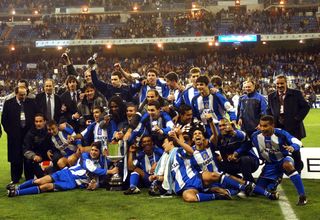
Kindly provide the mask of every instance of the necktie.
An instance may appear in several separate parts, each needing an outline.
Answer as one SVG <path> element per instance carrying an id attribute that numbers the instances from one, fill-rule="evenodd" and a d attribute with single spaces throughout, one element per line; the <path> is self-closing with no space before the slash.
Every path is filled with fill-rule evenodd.
<path id="1" fill-rule="evenodd" d="M 51 120 L 52 118 L 51 103 L 51 95 L 48 95 L 47 104 L 47 112 L 46 117 L 47 115 L 47 120 Z"/>
<path id="2" fill-rule="evenodd" d="M 22 101 L 20 104 L 21 109 L 20 110 L 20 125 L 23 129 L 26 125 L 26 120 L 24 108 L 24 104 Z"/>
<path id="3" fill-rule="evenodd" d="M 73 92 L 73 94 L 72 99 L 74 103 L 77 103 L 76 94 L 76 92 Z"/>
<path id="4" fill-rule="evenodd" d="M 279 121 L 281 125 L 284 125 L 284 101 L 285 93 L 281 92 L 279 95 L 279 99 L 280 109 Z"/>

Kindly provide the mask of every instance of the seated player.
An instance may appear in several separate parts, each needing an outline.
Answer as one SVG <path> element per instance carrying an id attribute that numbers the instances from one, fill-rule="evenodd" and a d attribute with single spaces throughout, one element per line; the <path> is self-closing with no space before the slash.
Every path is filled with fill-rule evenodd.
<path id="1" fill-rule="evenodd" d="M 132 172 L 130 176 L 130 188 L 124 192 L 125 195 L 136 194 L 140 193 L 138 186 L 139 182 L 139 178 L 143 180 L 143 185 L 149 188 L 152 182 L 149 180 L 149 176 L 154 174 L 155 169 L 158 161 L 163 153 L 163 149 L 160 148 L 154 145 L 151 136 L 143 136 L 141 140 L 141 146 L 142 150 L 136 154 L 137 148 L 133 146 L 130 146 L 128 157 L 128 168 Z"/>
<path id="2" fill-rule="evenodd" d="M 61 125 L 65 128 L 61 131 L 59 131 L 59 129 L 58 124 L 54 121 L 52 120 L 47 123 L 47 129 L 50 136 L 51 134 L 51 141 L 54 147 L 54 148 L 48 151 L 47 153 L 48 157 L 52 160 L 55 167 L 59 169 L 62 169 L 67 166 L 72 166 L 75 164 L 81 153 L 81 141 L 79 140 L 71 141 L 71 143 L 68 139 L 68 135 L 75 135 L 75 133 L 72 127 L 67 125 L 68 124 Z"/>
<path id="3" fill-rule="evenodd" d="M 257 149 L 259 153 L 261 159 L 265 161 L 265 164 L 256 184 L 270 191 L 276 190 L 279 181 L 284 173 L 288 176 L 294 185 L 299 195 L 299 199 L 297 205 L 301 206 L 307 204 L 307 199 L 305 193 L 304 186 L 300 175 L 297 171 L 294 166 L 294 161 L 290 154 L 295 151 L 299 151 L 302 144 L 298 139 L 294 137 L 284 130 L 274 127 L 274 119 L 271 115 L 266 115 L 261 118 L 259 124 L 259 131 L 254 132 L 251 139 L 254 145 Z"/>
<path id="4" fill-rule="evenodd" d="M 218 164 L 219 170 L 228 173 L 232 175 L 236 175 L 241 172 L 243 179 L 251 182 L 255 181 L 252 175 L 259 167 L 259 161 L 257 156 L 252 149 L 251 141 L 248 141 L 246 134 L 242 131 L 237 129 L 232 125 L 228 119 L 221 119 L 218 124 L 220 132 L 216 137 L 213 142 L 215 146 L 215 150 L 219 151 Z"/>
<path id="5" fill-rule="evenodd" d="M 192 139 L 195 145 L 192 147 L 184 143 L 183 135 L 180 135 L 178 139 L 175 134 L 171 134 L 179 146 L 184 147 L 177 150 L 177 154 L 173 165 L 172 166 L 172 176 L 176 179 L 175 186 L 175 192 L 182 195 L 185 201 L 205 201 L 217 199 L 217 194 L 205 193 L 206 188 L 211 188 L 210 190 L 216 193 L 230 196 L 238 193 L 238 190 L 245 191 L 248 196 L 253 192 L 258 194 L 263 195 L 272 200 L 275 200 L 279 198 L 279 194 L 277 192 L 271 193 L 253 184 L 226 174 L 221 174 L 217 172 L 217 168 L 215 164 L 212 152 L 207 141 L 204 136 L 204 132 L 199 129 L 195 128 L 192 132 Z M 251 192 L 247 191 L 251 186 Z M 230 189 L 228 191 L 222 189 Z"/>
<path id="6" fill-rule="evenodd" d="M 47 175 L 39 179 L 35 179 L 29 180 L 18 186 L 11 184 L 7 186 L 8 192 L 8 197 L 12 197 L 25 195 L 36 194 L 52 191 L 62 191 L 71 190 L 77 188 L 86 188 L 92 190 L 98 187 L 98 183 L 96 180 L 97 177 L 102 176 L 109 174 L 113 174 L 118 173 L 118 169 L 119 168 L 115 167 L 110 170 L 104 169 L 104 161 L 101 156 L 101 151 L 99 143 L 93 143 L 91 147 L 90 153 L 86 152 L 82 153 L 80 158 L 75 166 L 70 167 L 56 172 L 51 175 Z"/>

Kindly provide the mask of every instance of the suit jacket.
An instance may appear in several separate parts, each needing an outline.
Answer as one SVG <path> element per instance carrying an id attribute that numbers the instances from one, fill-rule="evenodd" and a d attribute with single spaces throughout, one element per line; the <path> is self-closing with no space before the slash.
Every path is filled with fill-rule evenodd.
<path id="1" fill-rule="evenodd" d="M 77 132 L 78 127 L 78 123 L 77 121 L 72 119 L 72 115 L 77 112 L 78 112 L 77 105 L 77 103 L 73 102 L 69 91 L 67 91 L 63 93 L 60 98 L 61 98 L 61 104 L 66 106 L 66 111 L 62 113 L 60 120 L 60 123 L 66 122 L 69 123 Z M 80 100 L 79 95 L 78 93 L 77 95 L 77 101 L 79 101 Z"/>
<path id="2" fill-rule="evenodd" d="M 33 126 L 34 122 L 34 118 L 36 111 L 36 107 L 35 103 L 33 99 L 26 98 L 24 105 L 24 109 L 26 120 L 26 126 L 23 128 L 21 128 L 20 123 L 20 115 L 21 107 L 18 103 L 15 96 L 5 102 L 3 108 L 1 120 L 3 127 L 7 134 L 8 146 L 8 162 L 21 162 L 22 154 L 22 146 L 24 137 L 28 130 Z"/>
<path id="3" fill-rule="evenodd" d="M 305 127 L 304 129 L 303 121 L 310 109 L 310 107 L 299 90 L 291 89 L 288 88 L 284 100 L 284 124 L 283 128 L 291 134 L 300 140 L 306 136 Z M 282 127 L 279 122 L 280 110 L 280 103 L 279 96 L 277 91 L 276 91 L 268 95 L 268 106 L 267 113 L 274 116 L 275 122 L 275 127 Z"/>
<path id="4" fill-rule="evenodd" d="M 47 111 L 47 99 L 46 94 L 45 92 L 41 92 L 43 93 L 39 93 L 36 97 L 35 100 L 37 107 L 37 113 L 41 113 L 45 115 L 46 115 Z M 61 100 L 59 96 L 55 94 L 53 95 L 54 99 L 54 108 L 53 117 L 56 122 L 59 123 L 60 118 L 61 114 Z"/>

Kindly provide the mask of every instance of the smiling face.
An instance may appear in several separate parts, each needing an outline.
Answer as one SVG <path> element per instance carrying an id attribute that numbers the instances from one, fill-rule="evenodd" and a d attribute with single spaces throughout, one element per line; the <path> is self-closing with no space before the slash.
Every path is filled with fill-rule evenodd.
<path id="1" fill-rule="evenodd" d="M 197 85 L 197 89 L 198 89 L 200 94 L 203 96 L 205 96 L 209 94 L 209 89 L 207 85 L 205 83 L 201 82 L 197 82 L 196 85 Z"/>
<path id="2" fill-rule="evenodd" d="M 260 120 L 259 125 L 259 129 L 261 132 L 263 136 L 272 136 L 272 135 L 274 132 L 274 125 L 268 121 L 266 121 Z"/>
<path id="3" fill-rule="evenodd" d="M 155 105 L 148 105 L 147 107 L 147 111 L 151 118 L 154 119 L 158 119 L 160 115 L 160 109 L 157 109 Z"/>
<path id="4" fill-rule="evenodd" d="M 54 84 L 52 80 L 46 80 L 44 85 L 44 89 L 45 93 L 49 95 L 53 94 L 54 86 Z"/>
<path id="5" fill-rule="evenodd" d="M 285 92 L 287 87 L 287 83 L 285 78 L 277 78 L 276 81 L 276 87 L 277 91 L 281 93 Z"/>
<path id="6" fill-rule="evenodd" d="M 248 94 L 253 93 L 255 88 L 254 84 L 252 82 L 248 81 L 249 82 L 245 82 L 243 86 L 244 91 Z"/>
<path id="7" fill-rule="evenodd" d="M 92 83 L 91 73 L 90 70 L 86 70 L 88 71 L 85 71 L 84 75 L 86 83 Z"/>
<path id="8" fill-rule="evenodd" d="M 141 141 L 141 145 L 143 149 L 143 150 L 147 155 L 151 155 L 153 152 L 153 143 L 152 138 L 147 136 L 148 137 L 143 137 Z"/>
<path id="9" fill-rule="evenodd" d="M 98 159 L 100 155 L 100 149 L 99 151 L 98 147 L 94 146 L 92 146 L 90 152 L 90 157 L 93 159 Z"/>
<path id="10" fill-rule="evenodd" d="M 146 98 L 148 103 L 152 101 L 158 101 L 159 97 L 154 90 L 149 90 L 147 93 L 147 97 Z"/>
<path id="11" fill-rule="evenodd" d="M 204 136 L 202 132 L 203 131 L 197 130 L 196 129 L 193 133 L 192 139 L 197 148 L 198 148 L 202 149 L 204 146 L 205 137 Z"/>
<path id="12" fill-rule="evenodd" d="M 156 84 L 157 77 L 156 73 L 152 72 L 148 72 L 147 77 L 147 81 L 150 86 L 155 86 Z"/>
<path id="13" fill-rule="evenodd" d="M 85 92 L 87 99 L 88 100 L 93 100 L 95 95 L 95 90 L 94 89 L 89 87 L 89 88 L 86 89 Z"/>
<path id="14" fill-rule="evenodd" d="M 219 125 L 218 126 L 221 134 L 223 135 L 227 135 L 229 132 L 231 125 L 229 121 L 224 119 L 222 119 L 219 121 Z"/>
<path id="15" fill-rule="evenodd" d="M 47 125 L 48 134 L 51 134 L 49 135 L 54 136 L 58 134 L 59 130 L 57 125 L 55 123 L 54 125 L 48 126 Z"/>

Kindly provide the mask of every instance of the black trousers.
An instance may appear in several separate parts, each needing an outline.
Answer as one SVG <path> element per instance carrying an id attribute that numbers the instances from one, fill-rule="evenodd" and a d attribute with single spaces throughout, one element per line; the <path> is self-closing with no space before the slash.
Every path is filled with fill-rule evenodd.
<path id="1" fill-rule="evenodd" d="M 26 158 L 23 158 L 19 161 L 10 163 L 11 173 L 11 181 L 13 181 L 15 183 L 19 183 L 20 178 L 21 179 L 23 172 L 26 180 L 33 179 L 34 177 L 33 169 L 31 165 L 27 160 Z"/>
<path id="2" fill-rule="evenodd" d="M 218 164 L 219 168 L 224 172 L 235 176 L 240 173 L 242 174 L 244 179 L 248 181 L 253 182 L 255 181 L 252 175 L 252 173 L 256 171 L 258 169 L 259 165 L 259 163 L 257 159 L 253 157 L 249 156 L 241 156 L 237 162 L 229 161 L 223 161 L 219 163 Z"/>

